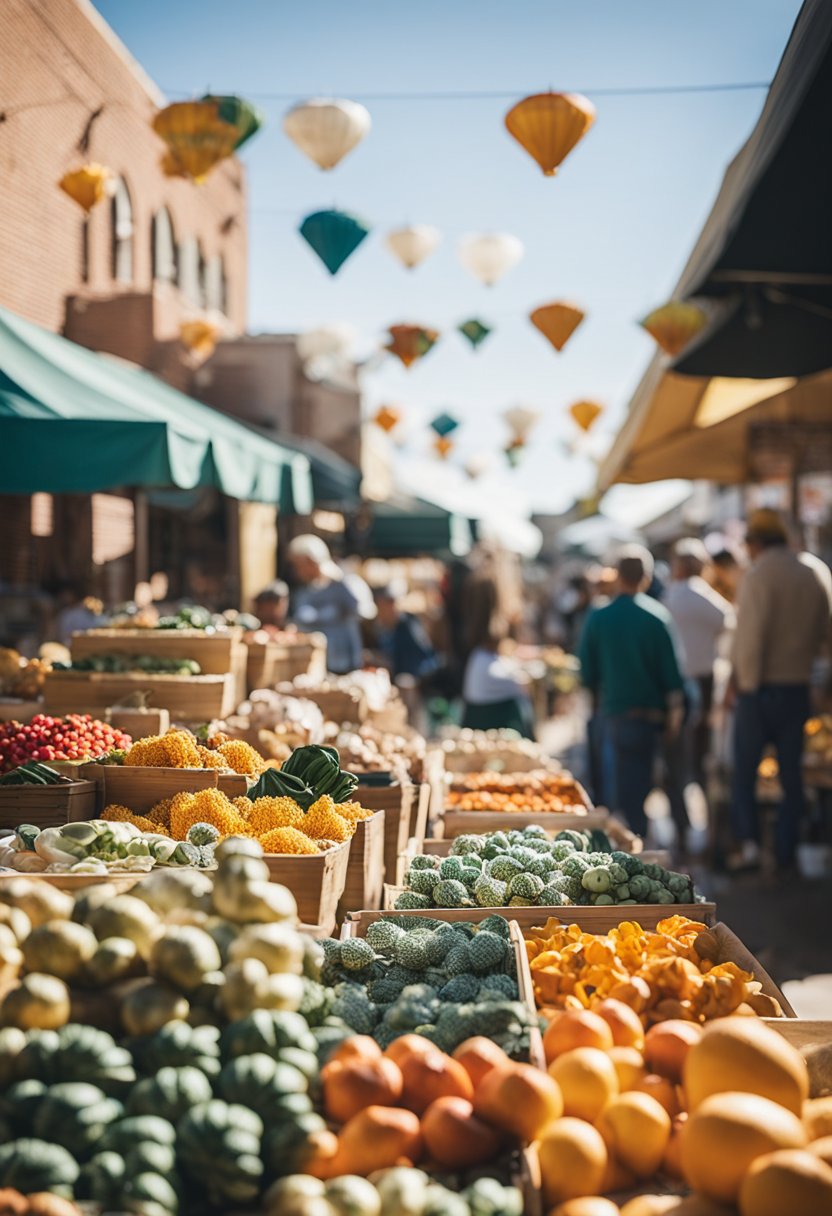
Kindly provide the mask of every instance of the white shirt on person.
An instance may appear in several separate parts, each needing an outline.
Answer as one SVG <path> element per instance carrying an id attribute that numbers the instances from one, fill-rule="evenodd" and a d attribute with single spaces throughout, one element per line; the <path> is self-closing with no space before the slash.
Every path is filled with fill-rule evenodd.
<path id="1" fill-rule="evenodd" d="M 463 697 L 468 704 L 475 705 L 492 704 L 528 695 L 527 687 L 521 678 L 522 672 L 516 662 L 509 657 L 481 648 L 476 648 L 471 652 L 466 666 L 463 684 Z"/>
<path id="2" fill-rule="evenodd" d="M 687 579 L 673 579 L 665 595 L 664 603 L 672 617 L 680 644 L 680 659 L 685 677 L 693 679 L 712 676 L 717 652 L 717 643 L 721 633 L 734 627 L 734 614 L 731 605 L 701 577 L 694 576 Z"/>

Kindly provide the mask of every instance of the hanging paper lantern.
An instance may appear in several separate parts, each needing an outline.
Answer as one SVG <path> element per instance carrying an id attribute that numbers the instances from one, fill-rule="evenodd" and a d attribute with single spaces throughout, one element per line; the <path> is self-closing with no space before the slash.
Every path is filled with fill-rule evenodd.
<path id="1" fill-rule="evenodd" d="M 479 346 L 492 331 L 491 328 L 475 318 L 472 318 L 457 327 L 458 331 L 469 341 L 474 350 Z"/>
<path id="2" fill-rule="evenodd" d="M 446 412 L 442 412 L 431 421 L 430 426 L 436 434 L 442 437 L 448 436 L 460 425 L 458 420 Z"/>
<path id="3" fill-rule="evenodd" d="M 595 108 L 584 96 L 574 94 L 548 92 L 529 96 L 514 105 L 505 116 L 505 125 L 509 132 L 539 165 L 545 176 L 553 176 L 565 158 L 586 133 L 595 120 Z"/>
<path id="4" fill-rule="evenodd" d="M 544 335 L 556 350 L 561 351 L 585 316 L 584 312 L 576 306 L 562 302 L 555 302 L 535 309 L 529 314 L 529 318 L 534 326 Z"/>
<path id="5" fill-rule="evenodd" d="M 205 95 L 200 101 L 212 103 L 220 120 L 234 128 L 235 134 L 234 150 L 241 148 L 262 126 L 262 117 L 255 107 L 243 99 L 232 95 L 228 96 Z"/>
<path id="6" fill-rule="evenodd" d="M 576 423 L 584 432 L 588 432 L 603 412 L 604 406 L 590 400 L 580 400 L 569 407 L 569 414 Z"/>
<path id="7" fill-rule="evenodd" d="M 310 214 L 304 219 L 299 228 L 299 232 L 316 253 L 332 275 L 336 274 L 339 269 L 366 237 L 371 229 L 359 217 L 335 210 L 327 210 Z"/>
<path id="8" fill-rule="evenodd" d="M 401 420 L 401 413 L 394 407 L 386 405 L 382 405 L 375 414 L 373 420 L 385 433 L 389 433 L 395 429 Z"/>
<path id="9" fill-rule="evenodd" d="M 649 313 L 640 324 L 669 356 L 678 355 L 699 332 L 703 329 L 707 322 L 707 314 L 699 306 L 682 301 L 672 301 Z"/>
<path id="10" fill-rule="evenodd" d="M 522 406 L 517 406 L 505 411 L 502 416 L 511 431 L 512 440 L 521 444 L 525 443 L 534 425 L 539 421 L 540 415 L 538 411 Z"/>
<path id="11" fill-rule="evenodd" d="M 108 184 L 112 179 L 112 173 L 108 168 L 96 163 L 89 163 L 65 174 L 58 183 L 59 187 L 88 214 L 92 208 L 104 199 L 108 192 Z"/>
<path id="12" fill-rule="evenodd" d="M 458 255 L 462 265 L 484 284 L 490 286 L 497 282 L 504 274 L 520 261 L 524 253 L 524 247 L 518 238 L 509 234 L 492 233 L 467 236 L 459 244 Z"/>
<path id="13" fill-rule="evenodd" d="M 347 355 L 356 338 L 356 330 L 347 323 L 331 323 L 316 328 L 299 335 L 296 340 L 296 347 L 299 357 L 304 363 L 317 358 L 342 358 Z"/>
<path id="14" fill-rule="evenodd" d="M 389 232 L 386 238 L 386 244 L 395 257 L 408 269 L 413 269 L 434 251 L 441 239 L 440 230 L 428 225 L 409 225 Z"/>
<path id="15" fill-rule="evenodd" d="M 247 137 L 241 134 L 241 128 L 220 116 L 221 105 L 226 114 L 230 113 L 227 102 L 238 101 L 240 106 L 247 104 L 238 99 L 224 98 L 207 98 L 200 100 L 174 103 L 157 112 L 153 120 L 153 128 L 164 141 L 173 158 L 170 164 L 198 183 L 203 181 L 212 168 L 232 155 L 240 140 Z"/>
<path id="16" fill-rule="evenodd" d="M 295 105 L 284 116 L 283 129 L 297 148 L 324 170 L 331 170 L 367 135 L 371 126 L 370 114 L 364 106 L 354 101 L 322 98 L 315 98 Z"/>
<path id="17" fill-rule="evenodd" d="M 490 454 L 486 453 L 478 453 L 471 456 L 465 464 L 464 469 L 467 476 L 472 480 L 476 480 L 485 473 L 488 472 L 492 464 L 492 458 Z"/>
<path id="18" fill-rule="evenodd" d="M 220 334 L 219 327 L 203 317 L 183 322 L 180 327 L 180 341 L 196 359 L 204 360 L 209 357 L 213 352 Z"/>
<path id="19" fill-rule="evenodd" d="M 397 356 L 407 369 L 430 351 L 439 338 L 439 332 L 428 328 L 409 324 L 391 325 L 388 331 L 392 340 L 383 348 Z"/>
<path id="20" fill-rule="evenodd" d="M 513 439 L 503 448 L 509 467 L 515 468 L 519 465 L 525 443 L 522 439 Z"/>
<path id="21" fill-rule="evenodd" d="M 190 180 L 190 176 L 172 151 L 168 150 L 162 156 L 160 162 L 160 166 L 164 175 L 170 178 L 178 178 Z"/>
<path id="22" fill-rule="evenodd" d="M 453 449 L 454 445 L 453 441 L 445 436 L 440 435 L 434 440 L 433 447 L 438 457 L 442 460 L 446 460 Z"/>

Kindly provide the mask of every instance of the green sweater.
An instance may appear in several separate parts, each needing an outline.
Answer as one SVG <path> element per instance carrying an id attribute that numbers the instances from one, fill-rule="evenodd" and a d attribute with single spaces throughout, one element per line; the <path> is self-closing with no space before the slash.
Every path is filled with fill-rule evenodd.
<path id="1" fill-rule="evenodd" d="M 579 650 L 583 684 L 599 697 L 602 711 L 609 715 L 624 714 L 632 710 L 665 710 L 669 694 L 682 690 L 683 682 L 670 625 L 670 615 L 659 603 L 647 596 L 640 594 L 635 596 L 620 595 L 608 605 L 591 613 L 584 628 Z"/>

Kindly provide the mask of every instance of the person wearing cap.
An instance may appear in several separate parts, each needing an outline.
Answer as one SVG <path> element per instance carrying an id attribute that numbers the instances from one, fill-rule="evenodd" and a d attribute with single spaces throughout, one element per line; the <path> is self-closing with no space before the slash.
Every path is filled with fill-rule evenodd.
<path id="1" fill-rule="evenodd" d="M 668 611 L 645 593 L 653 578 L 653 558 L 645 548 L 632 544 L 621 551 L 617 565 L 618 591 L 611 603 L 589 614 L 579 646 L 583 684 L 590 690 L 601 715 L 601 744 L 604 797 L 611 810 L 623 813 L 632 831 L 644 836 L 648 827 L 644 805 L 653 783 L 653 770 L 662 733 L 675 736 L 681 727 L 684 712 L 683 683 Z"/>
<path id="2" fill-rule="evenodd" d="M 776 828 L 775 851 L 778 867 L 786 871 L 793 865 L 805 806 L 802 770 L 804 724 L 810 715 L 810 682 L 813 664 L 828 641 L 832 606 L 824 580 L 789 547 L 786 526 L 777 512 L 767 509 L 754 511 L 747 524 L 746 543 L 751 561 L 740 588 L 732 660 L 732 688 L 736 698 L 734 733 L 734 761 L 732 824 L 740 854 L 731 859 L 732 869 L 759 864 L 759 828 L 756 798 L 757 770 L 767 745 L 775 746 L 783 795 Z"/>
<path id="3" fill-rule="evenodd" d="M 291 617 L 299 629 L 305 632 L 320 632 L 327 638 L 327 667 L 333 674 L 344 674 L 361 667 L 362 659 L 361 617 L 372 617 L 372 596 L 365 583 L 361 589 L 354 585 L 359 576 L 351 575 L 347 578 L 333 560 L 326 544 L 321 538 L 310 533 L 293 538 L 288 547 L 288 556 L 300 586 L 294 591 L 291 602 Z"/>
<path id="4" fill-rule="evenodd" d="M 679 830 L 684 831 L 688 822 L 683 792 L 689 778 L 705 786 L 705 762 L 710 742 L 710 721 L 713 702 L 714 672 L 718 643 L 722 634 L 735 626 L 732 606 L 704 580 L 703 573 L 710 560 L 702 540 L 690 537 L 679 540 L 674 547 L 671 570 L 671 579 L 664 602 L 673 619 L 678 640 L 689 710 L 684 729 L 668 756 L 670 810 Z"/>
<path id="5" fill-rule="evenodd" d="M 289 603 L 289 587 L 283 580 L 274 580 L 262 589 L 255 598 L 253 604 L 255 616 L 259 619 L 262 628 L 274 631 L 282 631 L 286 626 Z"/>

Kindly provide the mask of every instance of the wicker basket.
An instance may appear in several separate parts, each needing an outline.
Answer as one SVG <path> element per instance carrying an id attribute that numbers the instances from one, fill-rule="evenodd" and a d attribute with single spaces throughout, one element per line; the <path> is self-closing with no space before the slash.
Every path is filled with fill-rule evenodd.
<path id="1" fill-rule="evenodd" d="M 329 936 L 335 931 L 338 903 L 343 893 L 347 876 L 351 843 L 347 841 L 317 855 L 292 855 L 267 854 L 264 859 L 269 867 L 271 881 L 284 885 L 295 895 L 300 921 L 319 936 Z"/>
<path id="2" fill-rule="evenodd" d="M 356 831 L 351 840 L 350 853 L 345 888 L 338 906 L 338 916 L 339 922 L 350 911 L 361 908 L 377 909 L 381 908 L 384 880 L 384 825 L 386 812 L 378 809 L 372 817 L 357 822 Z"/>
<path id="3" fill-rule="evenodd" d="M 0 786 L 0 829 L 13 829 L 24 822 L 42 829 L 94 818 L 96 813 L 96 784 L 87 779 L 46 786 L 40 785 Z"/>

